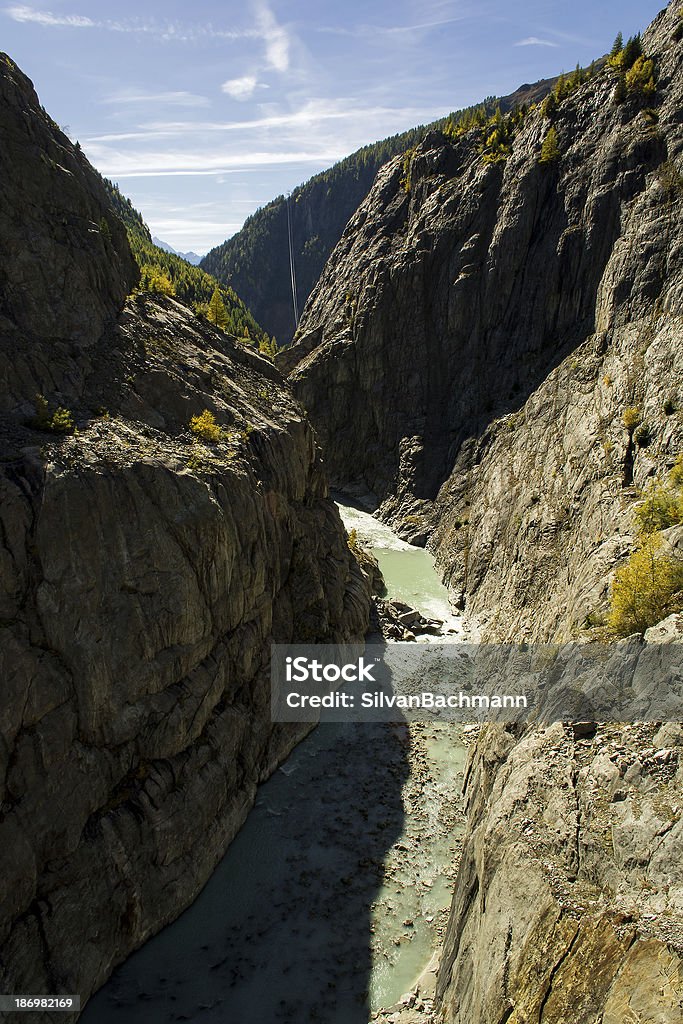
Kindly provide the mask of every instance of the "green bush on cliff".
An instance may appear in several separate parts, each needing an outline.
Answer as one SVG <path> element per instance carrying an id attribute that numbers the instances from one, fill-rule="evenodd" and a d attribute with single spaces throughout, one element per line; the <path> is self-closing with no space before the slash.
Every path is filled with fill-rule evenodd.
<path id="1" fill-rule="evenodd" d="M 415 147 L 412 147 L 404 153 L 401 165 L 403 171 L 403 175 L 400 180 L 400 186 L 403 191 L 409 194 L 411 190 L 411 167 L 412 161 L 415 151 Z"/>
<path id="2" fill-rule="evenodd" d="M 630 406 L 625 409 L 622 416 L 622 420 L 624 425 L 629 432 L 631 432 L 642 422 L 642 414 L 640 408 L 637 406 Z"/>
<path id="3" fill-rule="evenodd" d="M 75 425 L 72 413 L 66 408 L 60 406 L 50 415 L 49 404 L 44 395 L 38 393 L 35 398 L 35 415 L 30 424 L 34 428 L 48 432 L 66 434 L 72 434 L 75 430 Z"/>
<path id="4" fill-rule="evenodd" d="M 206 441 L 218 442 L 222 439 L 223 435 L 221 428 L 217 423 L 214 414 L 206 408 L 202 413 L 191 418 L 190 423 L 190 429 L 192 433 Z"/>
<path id="5" fill-rule="evenodd" d="M 643 632 L 672 613 L 683 611 L 683 560 L 663 552 L 661 539 L 658 534 L 654 534 L 645 541 L 640 549 L 632 554 L 627 564 L 617 571 L 613 583 L 608 625 L 614 636 L 624 637 L 636 632 Z"/>
<path id="6" fill-rule="evenodd" d="M 635 632 L 642 632 L 673 612 L 683 611 L 683 560 L 665 549 L 661 531 L 683 523 L 683 456 L 679 456 L 666 481 L 653 481 L 643 493 L 634 515 L 640 546 L 630 557 L 627 563 L 616 573 L 613 581 L 608 626 L 613 635 L 623 637 Z"/>
<path id="7" fill-rule="evenodd" d="M 555 163 L 560 157 L 560 151 L 557 133 L 555 128 L 551 127 L 547 133 L 543 142 L 539 159 L 539 163 L 544 165 Z"/>
<path id="8" fill-rule="evenodd" d="M 279 348 L 276 340 L 274 336 L 270 338 L 266 335 L 264 339 L 259 344 L 259 352 L 272 360 L 277 355 Z"/>
<path id="9" fill-rule="evenodd" d="M 544 118 L 549 119 L 553 116 L 557 109 L 558 104 L 556 96 L 554 91 L 551 91 L 544 99 L 541 105 L 541 113 Z"/>
<path id="10" fill-rule="evenodd" d="M 625 76 L 625 84 L 629 93 L 633 93 L 645 96 L 650 96 L 656 91 L 655 68 L 653 60 L 639 56 Z"/>
<path id="11" fill-rule="evenodd" d="M 669 475 L 666 482 L 652 481 L 642 493 L 642 500 L 637 506 L 634 514 L 639 536 L 645 537 L 654 533 L 683 523 L 683 456 L 679 456 L 678 460 Z"/>

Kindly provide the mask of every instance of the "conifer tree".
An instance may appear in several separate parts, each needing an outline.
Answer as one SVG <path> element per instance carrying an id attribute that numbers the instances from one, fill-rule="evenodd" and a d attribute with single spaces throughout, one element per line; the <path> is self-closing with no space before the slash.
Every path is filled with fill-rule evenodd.
<path id="1" fill-rule="evenodd" d="M 629 38 L 622 52 L 622 60 L 621 65 L 624 71 L 628 71 L 634 64 L 637 59 L 642 56 L 642 46 L 640 34 Z"/>
<path id="2" fill-rule="evenodd" d="M 557 108 L 557 100 L 554 92 L 550 92 L 544 99 L 541 108 L 541 112 L 542 116 L 549 119 L 553 116 Z"/>
<path id="3" fill-rule="evenodd" d="M 207 319 L 213 324 L 221 330 L 225 330 L 228 322 L 228 317 L 222 297 L 218 288 L 216 287 L 211 297 L 208 308 Z"/>
<path id="4" fill-rule="evenodd" d="M 623 49 L 623 36 L 621 31 L 619 31 L 615 39 L 609 55 L 610 62 L 612 61 L 620 55 Z"/>
<path id="5" fill-rule="evenodd" d="M 539 163 L 544 164 L 552 163 L 558 160 L 560 155 L 557 132 L 555 128 L 551 126 L 543 142 Z"/>

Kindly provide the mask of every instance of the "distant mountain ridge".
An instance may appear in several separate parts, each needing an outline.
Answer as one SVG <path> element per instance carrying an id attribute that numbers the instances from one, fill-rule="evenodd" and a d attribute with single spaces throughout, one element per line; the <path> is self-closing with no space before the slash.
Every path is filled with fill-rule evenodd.
<path id="1" fill-rule="evenodd" d="M 176 250 L 168 243 L 152 235 L 152 241 L 157 247 L 170 254 L 176 255 L 185 260 L 192 265 L 199 265 L 203 257 L 193 251 L 184 252 Z"/>
<path id="2" fill-rule="evenodd" d="M 431 129 L 444 127 L 451 118 L 456 118 L 464 111 L 457 111 L 429 125 L 417 127 L 361 148 L 329 169 L 316 175 L 292 192 L 289 201 L 299 311 L 301 312 L 332 250 L 339 240 L 348 221 L 370 190 L 380 167 L 393 157 L 416 146 Z M 281 195 L 249 217 L 239 232 L 209 252 L 200 262 L 201 267 L 240 295 L 267 332 L 275 336 L 280 345 L 289 344 L 295 331 L 288 248 L 287 198 Z M 491 114 L 499 104 L 503 114 L 516 107 L 539 102 L 558 81 L 554 78 L 525 84 L 508 96 L 500 98 L 489 96 L 471 110 L 484 106 Z"/>
<path id="3" fill-rule="evenodd" d="M 141 214 L 133 206 L 130 200 L 121 193 L 117 185 L 106 178 L 102 178 L 113 211 L 123 223 L 127 230 L 129 244 L 141 272 L 143 290 L 147 290 L 149 277 L 165 279 L 167 284 L 178 299 L 194 307 L 196 311 L 205 311 L 217 286 L 227 315 L 225 330 L 247 343 L 268 344 L 270 339 L 257 322 L 246 305 L 230 286 L 224 286 L 204 270 L 194 265 L 170 248 L 164 248 L 155 243 Z"/>

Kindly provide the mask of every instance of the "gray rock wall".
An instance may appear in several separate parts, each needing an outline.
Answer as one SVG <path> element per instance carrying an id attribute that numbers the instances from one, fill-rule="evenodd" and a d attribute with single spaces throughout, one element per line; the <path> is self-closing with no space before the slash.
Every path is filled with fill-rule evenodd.
<path id="1" fill-rule="evenodd" d="M 656 59 L 659 73 L 657 94 L 613 103 L 614 77 L 606 66 L 561 104 L 551 123 L 537 107 L 523 120 L 506 163 L 485 164 L 471 135 L 454 142 L 432 132 L 411 159 L 408 193 L 401 159 L 388 163 L 347 228 L 306 308 L 297 344 L 280 359 L 319 433 L 333 483 L 376 493 L 384 516 L 408 538 L 430 545 L 455 598 L 486 621 L 490 637 L 567 638 L 604 600 L 604 581 L 627 547 L 634 490 L 655 473 L 663 474 L 683 445 L 681 315 L 681 123 L 683 43 L 677 38 L 679 15 L 673 4 L 644 35 L 644 49 Z M 622 422 L 625 409 L 636 406 L 649 429 L 649 443 L 640 447 Z M 553 123 L 562 153 L 556 165 L 539 164 L 542 141 Z"/>
<path id="2" fill-rule="evenodd" d="M 369 586 L 352 556 L 335 505 L 330 501 L 314 435 L 299 405 L 270 362 L 217 331 L 170 297 L 125 297 L 138 278 L 121 224 L 114 218 L 96 174 L 42 110 L 28 80 L 3 56 L 0 61 L 2 207 L 0 217 L 0 980 L 3 993 L 79 993 L 84 1001 L 127 954 L 182 911 L 199 891 L 247 815 L 257 788 L 302 736 L 302 729 L 270 722 L 269 655 L 272 641 L 337 641 L 362 638 L 369 620 Z M 77 432 L 61 434 L 35 428 L 35 393 L 69 410 Z M 222 435 L 212 442 L 190 431 L 190 420 L 207 409 L 214 415 Z"/>
<path id="3" fill-rule="evenodd" d="M 576 738 L 570 726 L 557 725 L 517 736 L 487 725 L 470 755 L 465 790 L 470 825 L 464 846 L 436 992 L 445 1018 L 451 1024 L 564 1024 L 674 1023 L 679 1020 L 683 987 L 683 878 L 680 871 L 683 732 L 679 726 L 601 726 L 593 738 Z"/>

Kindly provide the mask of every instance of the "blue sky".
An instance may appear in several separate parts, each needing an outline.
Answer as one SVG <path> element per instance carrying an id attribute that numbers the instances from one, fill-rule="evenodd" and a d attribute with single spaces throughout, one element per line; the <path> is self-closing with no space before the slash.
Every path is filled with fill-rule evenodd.
<path id="1" fill-rule="evenodd" d="M 0 0 L 0 44 L 33 80 L 42 102 L 102 173 L 118 182 L 156 234 L 178 249 L 203 252 L 237 231 L 250 212 L 366 143 L 431 120 L 492 94 L 505 95 L 521 84 L 587 63 L 609 49 L 618 29 L 627 35 L 645 27 L 664 4 L 659 0 L 528 0 L 512 4 L 509 0 L 390 0 L 289 0 L 213 0 L 97 3 L 65 0 L 20 4 Z"/>

